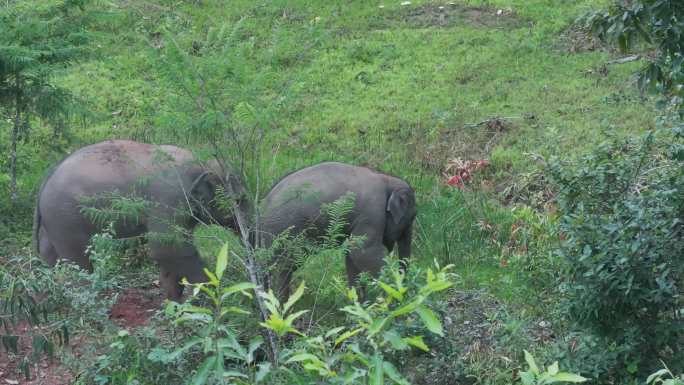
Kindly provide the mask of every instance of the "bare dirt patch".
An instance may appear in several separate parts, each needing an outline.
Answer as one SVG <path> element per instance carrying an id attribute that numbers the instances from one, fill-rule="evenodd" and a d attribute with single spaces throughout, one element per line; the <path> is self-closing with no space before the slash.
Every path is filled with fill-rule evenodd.
<path id="1" fill-rule="evenodd" d="M 12 329 L 14 335 L 18 336 L 17 347 L 17 353 L 9 353 L 5 351 L 0 351 L 0 384 L 5 385 L 16 385 L 20 384 L 27 385 L 66 385 L 72 383 L 74 376 L 65 368 L 60 366 L 59 358 L 54 357 L 51 359 L 47 357 L 43 357 L 37 362 L 30 364 L 29 369 L 30 376 L 28 381 L 20 369 L 25 356 L 29 357 L 33 351 L 31 340 L 34 333 L 34 327 L 27 322 L 22 322 Z M 71 344 L 76 344 L 78 341 L 71 341 Z"/>
<path id="2" fill-rule="evenodd" d="M 109 317 L 114 323 L 121 327 L 130 329 L 146 325 L 155 311 L 159 309 L 163 300 L 162 295 L 158 289 L 128 288 L 117 298 L 117 302 L 112 306 Z"/>
<path id="3" fill-rule="evenodd" d="M 17 353 L 8 353 L 0 348 L 0 385 L 64 385 L 71 384 L 76 377 L 60 362 L 59 355 L 61 349 L 71 349 L 78 358 L 82 353 L 82 347 L 91 342 L 81 335 L 73 336 L 69 339 L 68 346 L 55 347 L 54 357 L 50 358 L 44 355 L 37 361 L 29 364 L 29 380 L 22 372 L 22 362 L 33 354 L 32 337 L 41 333 L 40 327 L 31 325 L 27 322 L 22 322 L 12 328 L 12 334 L 17 336 Z M 110 321 L 123 328 L 132 329 L 147 325 L 155 311 L 159 309 L 163 300 L 163 296 L 159 289 L 155 287 L 126 289 L 118 296 L 117 301 L 112 307 L 109 313 Z"/>
<path id="4" fill-rule="evenodd" d="M 459 25 L 467 25 L 488 28 L 514 28 L 524 25 L 523 20 L 517 16 L 512 9 L 499 9 L 487 7 L 475 7 L 452 2 L 440 4 L 428 4 L 416 7 L 408 7 L 405 9 L 401 9 L 394 14 L 390 16 L 395 21 L 413 28 L 444 28 Z"/>
<path id="5" fill-rule="evenodd" d="M 424 169 L 444 174 L 447 170 L 445 168 L 450 159 L 476 160 L 487 159 L 492 149 L 497 145 L 504 134 L 516 129 L 513 118 L 498 117 L 494 116 L 480 122 L 464 124 L 454 127 L 441 129 L 438 140 L 429 143 L 417 142 L 413 151 L 417 156 L 419 162 Z"/>
<path id="6" fill-rule="evenodd" d="M 591 34 L 590 30 L 578 25 L 572 25 L 560 34 L 555 48 L 560 51 L 571 53 L 578 53 L 598 51 L 609 52 L 615 52 L 615 49 L 601 41 L 601 40 Z"/>

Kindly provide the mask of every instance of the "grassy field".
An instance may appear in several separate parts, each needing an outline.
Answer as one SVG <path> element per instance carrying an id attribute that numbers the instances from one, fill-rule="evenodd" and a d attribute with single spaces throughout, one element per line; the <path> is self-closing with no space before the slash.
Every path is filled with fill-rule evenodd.
<path id="1" fill-rule="evenodd" d="M 638 132 L 653 126 L 652 104 L 637 97 L 632 76 L 640 63 L 610 65 L 613 55 L 585 35 L 568 28 L 575 19 L 597 4 L 592 1 L 478 1 L 447 3 L 420 1 L 407 5 L 358 1 L 347 3 L 305 1 L 267 2 L 236 1 L 227 6 L 221 2 L 119 2 L 107 9 L 100 25 L 100 55 L 73 68 L 63 81 L 95 109 L 95 122 L 74 130 L 80 144 L 113 137 L 197 143 L 201 140 L 173 136 L 177 116 L 170 111 L 182 88 L 161 71 L 172 43 L 185 50 L 199 49 L 190 63 L 203 71 L 215 64 L 228 74 L 207 74 L 221 87 L 229 110 L 240 102 L 250 103 L 267 122 L 262 168 L 263 188 L 286 172 L 324 160 L 340 160 L 374 167 L 405 178 L 418 188 L 421 205 L 416 250 L 417 260 L 455 262 L 474 275 L 473 286 L 496 280 L 501 247 L 508 241 L 511 224 L 517 220 L 509 208 L 498 205 L 502 192 L 526 181 L 525 176 L 539 168 L 537 158 L 578 156 L 608 135 Z M 452 158 L 491 160 L 482 181 L 463 194 L 443 185 L 442 169 Z M 221 32 L 230 43 L 228 51 L 215 42 Z M 506 285 L 495 284 L 505 297 L 514 297 Z M 494 230 L 482 232 L 482 224 L 494 223 Z"/>
<path id="2" fill-rule="evenodd" d="M 227 112 L 238 115 L 241 103 L 249 104 L 266 129 L 260 149 L 260 192 L 287 172 L 328 159 L 370 166 L 404 178 L 418 189 L 419 213 L 414 241 L 414 264 L 454 263 L 462 278 L 458 289 L 481 290 L 512 307 L 522 306 L 524 315 L 507 315 L 506 326 L 516 329 L 516 318 L 542 314 L 546 310 L 538 305 L 553 282 L 523 265 L 552 257 L 551 248 L 559 242 L 553 230 L 553 205 L 548 203 L 547 185 L 540 171 L 543 158 L 576 158 L 609 136 L 641 132 L 654 126 L 652 102 L 638 95 L 633 76 L 641 63 L 610 64 L 617 55 L 572 26 L 573 20 L 600 4 L 591 0 L 412 1 L 408 6 L 399 1 L 319 1 L 309 0 L 239 1 L 118 0 L 102 4 L 95 26 L 96 54 L 70 68 L 57 80 L 85 101 L 90 113 L 87 124 L 73 124 L 67 141 L 51 142 L 49 131 L 35 134 L 36 147 L 25 146 L 20 149 L 21 187 L 27 193 L 36 189 L 43 171 L 66 151 L 103 139 L 121 138 L 174 143 L 199 148 L 207 144 L 177 128 L 203 118 L 177 109 L 192 104 L 184 95 L 186 73 L 200 74 Z M 463 191 L 445 184 L 445 168 L 451 159 L 474 160 L 487 159 L 490 163 Z M 320 261 L 301 272 L 310 281 L 319 282 Z M 170 66 L 176 48 L 187 60 L 179 67 Z M 213 255 L 217 246 L 206 241 L 203 252 Z M 343 262 L 331 269 L 341 276 Z M 0 137 L 3 150 L 8 141 Z"/>

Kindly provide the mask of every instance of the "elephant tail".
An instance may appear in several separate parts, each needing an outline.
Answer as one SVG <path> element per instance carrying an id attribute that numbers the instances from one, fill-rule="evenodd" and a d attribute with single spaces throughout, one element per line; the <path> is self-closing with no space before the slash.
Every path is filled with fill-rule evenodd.
<path id="1" fill-rule="evenodd" d="M 40 244 L 39 235 L 41 223 L 40 204 L 40 191 L 36 200 L 36 206 L 34 211 L 33 226 L 32 247 L 33 251 L 36 255 L 40 255 Z M 42 186 L 41 189 L 42 192 Z"/>

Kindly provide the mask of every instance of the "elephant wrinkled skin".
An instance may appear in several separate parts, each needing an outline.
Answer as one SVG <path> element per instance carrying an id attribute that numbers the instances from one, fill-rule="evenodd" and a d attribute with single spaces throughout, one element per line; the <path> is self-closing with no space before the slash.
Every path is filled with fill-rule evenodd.
<path id="1" fill-rule="evenodd" d="M 397 243 L 399 256 L 405 265 L 411 252 L 412 225 L 417 212 L 413 189 L 403 180 L 365 168 L 336 162 L 325 162 L 295 172 L 285 177 L 276 184 L 263 201 L 263 212 L 260 230 L 264 245 L 269 247 L 275 237 L 291 227 L 293 235 L 304 231 L 307 237 L 314 238 L 324 235 L 328 224 L 328 219 L 321 215 L 321 205 L 335 201 L 350 192 L 354 194 L 354 207 L 347 217 L 346 235 L 365 236 L 365 243 L 359 247 L 352 249 L 346 257 L 346 268 L 349 286 L 353 284 L 361 272 L 378 273 L 382 267 L 385 251 L 391 252 Z M 278 265 L 278 282 L 273 285 L 279 291 L 281 298 L 286 298 L 289 292 L 289 285 L 295 265 L 291 258 L 281 256 Z"/>
<path id="2" fill-rule="evenodd" d="M 37 252 L 52 266 L 60 259 L 72 260 L 84 269 L 93 270 L 86 250 L 91 237 L 102 230 L 102 224 L 95 223 L 83 212 L 83 208 L 92 204 L 83 201 L 110 196 L 143 198 L 148 205 L 137 220 L 129 218 L 117 219 L 114 226 L 116 235 L 121 238 L 137 236 L 149 232 L 154 234 L 169 235 L 175 225 L 190 230 L 201 220 L 212 219 L 237 231 L 235 215 L 223 213 L 212 203 L 217 186 L 223 186 L 227 194 L 236 198 L 239 207 L 243 207 L 244 187 L 240 178 L 233 175 L 223 177 L 216 162 L 203 166 L 196 162 L 190 151 L 170 145 L 153 145 L 124 140 L 110 140 L 81 148 L 60 162 L 45 179 L 38 195 L 34 221 L 34 241 Z M 170 242 L 159 237 L 149 237 L 150 256 L 160 265 L 160 284 L 170 299 L 178 300 L 182 294 L 181 277 L 186 277 L 191 282 L 201 282 L 206 280 L 199 254 L 187 234 Z M 97 208 L 103 208 L 102 203 L 96 203 Z"/>

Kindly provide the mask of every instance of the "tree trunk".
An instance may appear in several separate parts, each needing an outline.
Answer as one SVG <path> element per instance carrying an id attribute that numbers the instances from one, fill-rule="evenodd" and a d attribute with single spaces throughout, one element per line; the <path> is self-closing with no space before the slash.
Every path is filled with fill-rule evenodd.
<path id="1" fill-rule="evenodd" d="M 17 83 L 17 88 L 15 102 L 15 115 L 11 138 L 10 170 L 11 178 L 10 187 L 12 204 L 18 200 L 17 181 L 17 144 L 21 120 L 21 108 L 19 90 L 19 86 Z"/>

